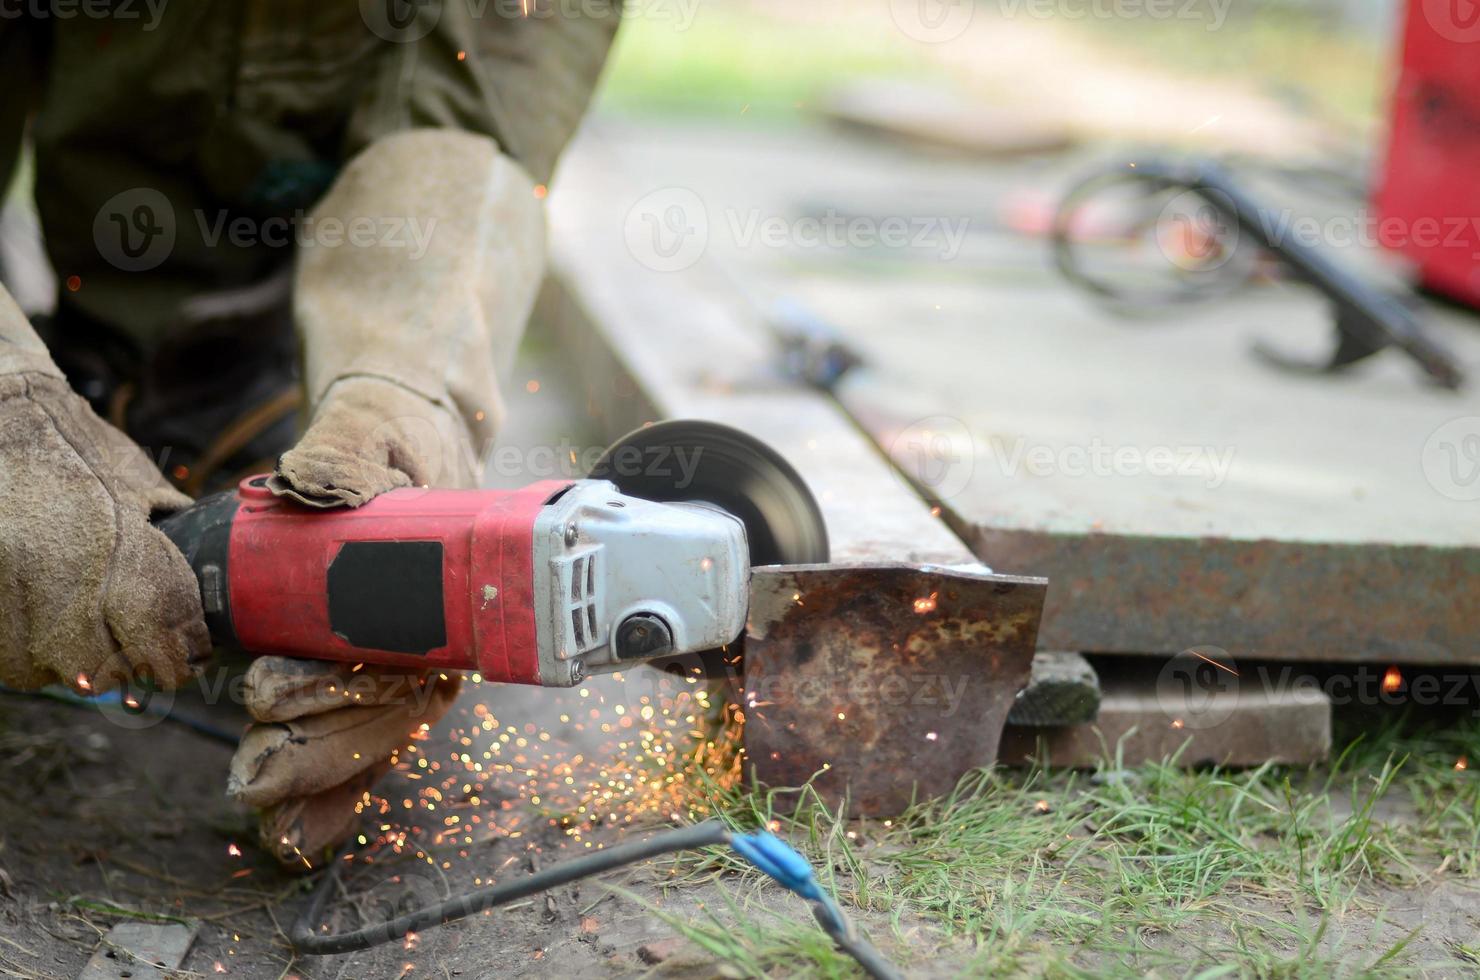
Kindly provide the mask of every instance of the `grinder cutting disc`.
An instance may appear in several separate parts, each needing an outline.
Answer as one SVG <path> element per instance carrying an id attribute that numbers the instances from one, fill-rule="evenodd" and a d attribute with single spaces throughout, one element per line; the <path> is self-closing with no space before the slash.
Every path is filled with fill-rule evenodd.
<path id="1" fill-rule="evenodd" d="M 824 563 L 829 555 L 825 523 L 817 503 L 796 470 L 774 450 L 745 432 L 717 423 L 693 420 L 670 420 L 637 429 L 610 446 L 593 468 L 590 477 L 612 481 L 622 493 L 658 502 L 704 501 L 738 517 L 746 527 L 752 565 Z"/>

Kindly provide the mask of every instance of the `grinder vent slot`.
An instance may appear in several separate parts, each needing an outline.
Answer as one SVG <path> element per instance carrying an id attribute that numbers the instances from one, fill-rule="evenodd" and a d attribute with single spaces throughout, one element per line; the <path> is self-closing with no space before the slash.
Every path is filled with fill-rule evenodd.
<path id="1" fill-rule="evenodd" d="M 600 551 L 598 547 L 576 555 L 557 559 L 559 590 L 558 595 L 564 597 L 556 609 L 556 620 L 567 634 L 562 645 L 563 656 L 575 656 L 602 645 L 605 641 L 599 627 L 601 621 L 600 600 L 596 584 L 598 580 L 596 565 Z"/>

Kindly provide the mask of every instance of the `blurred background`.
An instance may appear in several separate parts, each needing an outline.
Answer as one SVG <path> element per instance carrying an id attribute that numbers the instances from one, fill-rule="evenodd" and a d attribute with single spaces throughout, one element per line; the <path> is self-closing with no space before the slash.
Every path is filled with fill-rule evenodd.
<path id="1" fill-rule="evenodd" d="M 848 86 L 863 82 L 904 82 L 928 87 L 939 99 L 992 107 L 1065 130 L 1077 139 L 1156 139 L 1183 146 L 1228 149 L 1282 156 L 1309 149 L 1309 143 L 1271 145 L 1276 133 L 1294 139 L 1305 126 L 1317 129 L 1306 138 L 1341 138 L 1355 151 L 1374 139 L 1397 61 L 1401 6 L 1386 0 L 1328 0 L 1324 2 L 1250 2 L 1246 0 L 1128 0 L 1124 2 L 1003 0 L 945 3 L 923 0 L 869 3 L 834 0 L 803 5 L 749 0 L 676 0 L 636 5 L 619 38 L 599 109 L 605 114 L 660 120 L 722 120 L 743 111 L 761 125 L 803 125 L 828 116 L 831 104 Z"/>

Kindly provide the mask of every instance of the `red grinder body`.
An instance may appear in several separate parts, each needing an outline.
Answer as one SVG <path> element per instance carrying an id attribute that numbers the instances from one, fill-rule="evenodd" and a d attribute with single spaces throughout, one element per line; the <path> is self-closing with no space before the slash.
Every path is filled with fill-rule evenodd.
<path id="1" fill-rule="evenodd" d="M 407 488 L 383 494 L 368 507 L 319 511 L 273 495 L 263 477 L 252 477 L 232 493 L 217 495 L 161 525 L 196 569 L 207 622 L 216 641 L 248 650 L 311 658 L 479 671 L 489 680 L 541 684 L 533 584 L 534 528 L 539 511 L 573 481 L 544 481 L 513 491 L 472 492 Z"/>

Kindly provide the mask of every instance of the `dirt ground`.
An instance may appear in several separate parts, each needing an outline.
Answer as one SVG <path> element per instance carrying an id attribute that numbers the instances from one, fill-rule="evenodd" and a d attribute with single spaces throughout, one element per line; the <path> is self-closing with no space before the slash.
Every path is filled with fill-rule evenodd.
<path id="1" fill-rule="evenodd" d="M 680 939 L 661 913 L 697 922 L 706 907 L 765 926 L 770 916 L 789 920 L 791 942 L 805 933 L 809 917 L 799 900 L 729 874 L 685 875 L 681 883 L 667 882 L 668 864 L 642 867 L 599 884 L 590 881 L 360 953 L 293 960 L 284 934 L 306 898 L 304 879 L 278 870 L 254 848 L 251 816 L 221 793 L 230 746 L 170 722 L 133 730 L 97 710 L 8 698 L 4 701 L 0 810 L 0 976 L 77 977 L 111 924 L 130 917 L 198 922 L 199 933 L 182 969 L 195 976 L 339 978 L 565 976 L 733 976 L 747 973 Z M 1190 918 L 1176 929 L 1164 924 L 1172 908 L 1148 908 L 1146 926 L 1126 934 L 1123 915 L 1105 904 L 1102 941 L 1085 943 L 1074 970 L 1120 976 L 1141 957 L 1162 962 L 1148 976 L 1183 976 L 1209 951 L 1242 942 L 1242 975 L 1363 975 L 1395 945 L 1408 941 L 1384 973 L 1471 976 L 1480 909 L 1474 878 L 1441 866 L 1425 867 L 1405 886 L 1369 879 L 1319 927 L 1308 908 L 1243 893 Z M 540 820 L 541 811 L 517 785 L 489 792 L 471 812 L 498 815 L 501 830 L 477 835 L 472 845 L 425 847 L 432 861 L 382 848 L 375 863 L 349 874 L 327 920 L 335 929 L 381 921 L 421 904 L 557 861 L 591 843 L 617 840 L 616 828 L 585 835 L 580 845 Z M 981 914 L 1018 926 L 981 944 L 951 934 L 950 919 L 917 914 L 930 906 L 917 892 L 910 901 L 873 896 L 849 908 L 856 921 L 914 976 L 988 976 L 999 963 L 1035 975 L 1065 975 L 1053 962 L 1035 969 L 1014 958 L 1026 943 L 1052 943 L 1057 915 L 1106 901 L 1089 891 L 1079 895 L 1059 845 L 1024 844 L 1019 829 L 1003 832 L 1001 847 L 1023 847 L 1057 866 L 1065 884 L 1014 895 L 1013 875 L 1004 875 L 965 917 Z M 493 691 L 472 687 L 461 705 L 485 704 L 492 712 L 570 712 L 571 701 L 552 692 Z M 1422 807 L 1396 793 L 1384 798 L 1372 819 L 1388 828 L 1421 823 Z M 418 810 L 415 816 L 391 819 L 415 838 L 442 829 L 440 815 Z M 610 703 L 641 695 L 641 680 L 625 686 L 608 680 L 587 693 Z M 1021 805 L 1025 824 L 1035 791 L 1001 792 L 989 804 L 995 813 Z M 404 773 L 381 788 L 388 800 L 415 793 Z M 1108 853 L 1090 863 L 1095 875 L 1114 877 L 1118 858 Z M 794 963 L 796 975 L 836 975 L 803 956 Z M 1334 797 L 1337 822 L 1347 821 L 1352 808 Z M 843 883 L 849 873 L 842 860 L 832 869 Z M 1264 945 L 1287 929 L 1288 945 Z M 839 890 L 858 901 L 857 881 Z"/>
<path id="2" fill-rule="evenodd" d="M 302 878 L 279 871 L 255 849 L 251 816 L 223 796 L 229 746 L 169 724 L 134 731 L 118 726 L 98 710 L 10 700 L 5 705 L 7 760 L 0 766 L 9 789 L 0 798 L 0 972 L 21 977 L 76 977 L 112 921 L 135 916 L 167 916 L 198 921 L 201 929 L 183 968 L 197 974 L 271 979 L 287 975 L 346 978 L 421 975 L 474 977 L 640 973 L 671 950 L 670 931 L 636 902 L 593 886 L 571 887 L 489 916 L 426 932 L 408 949 L 403 942 L 349 955 L 292 963 L 284 933 L 305 898 Z M 563 844 L 561 832 L 543 828 L 525 837 L 482 842 L 445 870 L 407 856 L 349 877 L 348 887 L 379 913 L 402 902 L 472 889 L 474 878 L 511 864 L 526 871 L 532 845 L 541 848 L 550 862 Z M 664 896 L 639 872 L 625 885 L 656 904 Z M 686 902 L 703 894 L 685 889 Z"/>

